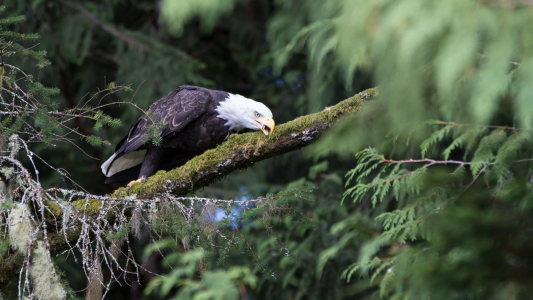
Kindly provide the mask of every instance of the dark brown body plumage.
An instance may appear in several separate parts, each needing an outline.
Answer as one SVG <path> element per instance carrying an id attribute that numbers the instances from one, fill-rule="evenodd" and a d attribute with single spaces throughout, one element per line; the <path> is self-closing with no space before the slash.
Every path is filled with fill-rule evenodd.
<path id="1" fill-rule="evenodd" d="M 228 93 L 192 86 L 181 86 L 151 105 L 149 109 L 156 121 L 164 121 L 165 126 L 161 132 L 162 142 L 160 146 L 154 146 L 151 142 L 143 143 L 147 129 L 152 123 L 145 114 L 138 120 L 135 125 L 131 127 L 128 133 L 117 145 L 115 149 L 115 160 L 134 151 L 147 150 L 143 163 L 134 167 L 118 172 L 107 179 L 106 183 L 131 181 L 141 177 L 147 178 L 159 170 L 170 170 L 185 164 L 188 160 L 221 143 L 234 131 L 230 131 L 229 127 L 224 125 L 227 121 L 217 117 L 216 107 L 228 97 Z"/>

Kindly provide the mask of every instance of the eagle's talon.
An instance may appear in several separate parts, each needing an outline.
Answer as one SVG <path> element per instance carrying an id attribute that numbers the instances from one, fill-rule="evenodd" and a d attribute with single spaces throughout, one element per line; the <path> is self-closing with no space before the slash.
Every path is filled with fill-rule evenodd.
<path id="1" fill-rule="evenodd" d="M 137 180 L 131 181 L 127 186 L 127 194 L 129 195 L 130 190 L 132 187 L 134 185 L 138 183 L 144 183 L 146 182 L 146 178 L 143 176 Z"/>

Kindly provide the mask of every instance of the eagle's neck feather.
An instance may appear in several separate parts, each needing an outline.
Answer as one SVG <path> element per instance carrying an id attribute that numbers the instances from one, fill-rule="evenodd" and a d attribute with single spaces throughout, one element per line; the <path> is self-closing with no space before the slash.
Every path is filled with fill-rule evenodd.
<path id="1" fill-rule="evenodd" d="M 251 101 L 254 102 L 256 101 L 249 99 L 237 94 L 231 94 L 231 92 L 225 100 L 220 102 L 218 107 L 215 109 L 219 115 L 216 117 L 226 120 L 225 126 L 230 127 L 230 130 L 235 130 L 238 132 L 243 130 L 247 127 L 244 125 L 248 122 L 247 118 L 249 118 L 248 114 L 248 110 Z"/>

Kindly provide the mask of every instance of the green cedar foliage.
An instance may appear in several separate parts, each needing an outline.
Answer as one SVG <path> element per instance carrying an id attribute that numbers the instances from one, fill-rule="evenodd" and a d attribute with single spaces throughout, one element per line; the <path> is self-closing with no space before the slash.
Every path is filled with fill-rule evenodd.
<path id="1" fill-rule="evenodd" d="M 413 298 L 426 297 L 445 300 L 448 296 L 484 298 L 490 295 L 498 299 L 513 295 L 520 297 L 531 293 L 532 277 L 524 274 L 517 283 L 515 276 L 530 265 L 527 253 L 533 244 L 531 238 L 527 234 L 531 218 L 531 179 L 532 165 L 530 145 L 533 139 L 529 130 L 511 128 L 483 126 L 485 134 L 473 140 L 472 153 L 464 156 L 465 160 L 445 160 L 437 156 L 446 157 L 447 148 L 459 141 L 462 135 L 451 132 L 463 130 L 457 123 L 442 139 L 438 145 L 433 142 L 435 134 L 420 143 L 419 156 L 428 148 L 440 148 L 440 151 L 430 151 L 436 154 L 436 158 L 393 160 L 387 159 L 374 148 L 365 149 L 358 154 L 359 166 L 349 172 L 348 188 L 344 196 L 357 202 L 370 198 L 373 205 L 392 200 L 397 202 L 393 211 L 381 213 L 375 219 L 381 229 L 379 235 L 364 245 L 358 262 L 345 270 L 343 277 L 350 281 L 355 274 L 370 275 L 373 279 L 382 274 L 380 280 L 381 296 L 392 296 L 402 298 Z M 436 133 L 443 129 L 435 128 Z"/>
<path id="2" fill-rule="evenodd" d="M 342 69 L 372 68 L 380 88 L 380 99 L 365 108 L 365 112 L 340 124 L 313 148 L 316 154 L 334 153 L 347 154 L 357 152 L 358 163 L 348 174 L 343 203 L 351 201 L 372 206 L 378 234 L 363 242 L 354 239 L 337 243 L 322 253 L 329 256 L 342 247 L 356 247 L 360 249 L 359 259 L 343 271 L 342 278 L 350 282 L 368 278 L 381 289 L 374 296 L 389 299 L 527 299 L 532 292 L 533 276 L 524 270 L 533 267 L 528 255 L 532 244 L 529 234 L 532 216 L 531 205 L 532 151 L 533 137 L 531 131 L 533 114 L 531 96 L 531 20 L 533 14 L 529 5 L 521 1 L 425 1 L 411 0 L 389 1 L 341 1 L 336 1 L 339 9 L 330 16 L 337 25 L 332 34 L 340 42 L 331 54 L 344 63 Z M 343 237 L 362 232 L 355 224 L 343 224 Z M 315 18 L 314 23 L 323 22 L 324 18 Z M 325 39 L 318 48 L 328 45 Z"/>

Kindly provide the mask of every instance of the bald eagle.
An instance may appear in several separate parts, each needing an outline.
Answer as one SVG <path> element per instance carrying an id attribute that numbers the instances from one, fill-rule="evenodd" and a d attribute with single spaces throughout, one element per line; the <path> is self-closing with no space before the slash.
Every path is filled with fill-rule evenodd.
<path id="1" fill-rule="evenodd" d="M 149 108 L 153 121 L 145 115 L 141 116 L 116 146 L 114 153 L 101 167 L 103 173 L 108 177 L 105 183 L 126 182 L 131 181 L 127 188 L 138 182 L 144 181 L 159 170 L 170 170 L 182 165 L 195 156 L 201 154 L 206 150 L 213 148 L 227 139 L 230 134 L 241 132 L 248 129 L 253 130 L 260 130 L 267 136 L 274 130 L 275 124 L 271 111 L 264 104 L 244 97 L 240 95 L 193 86 L 181 86 L 154 103 Z M 154 121 L 158 122 L 163 121 L 165 125 L 160 132 L 162 141 L 158 147 L 146 141 L 145 136 L 149 127 Z"/>

